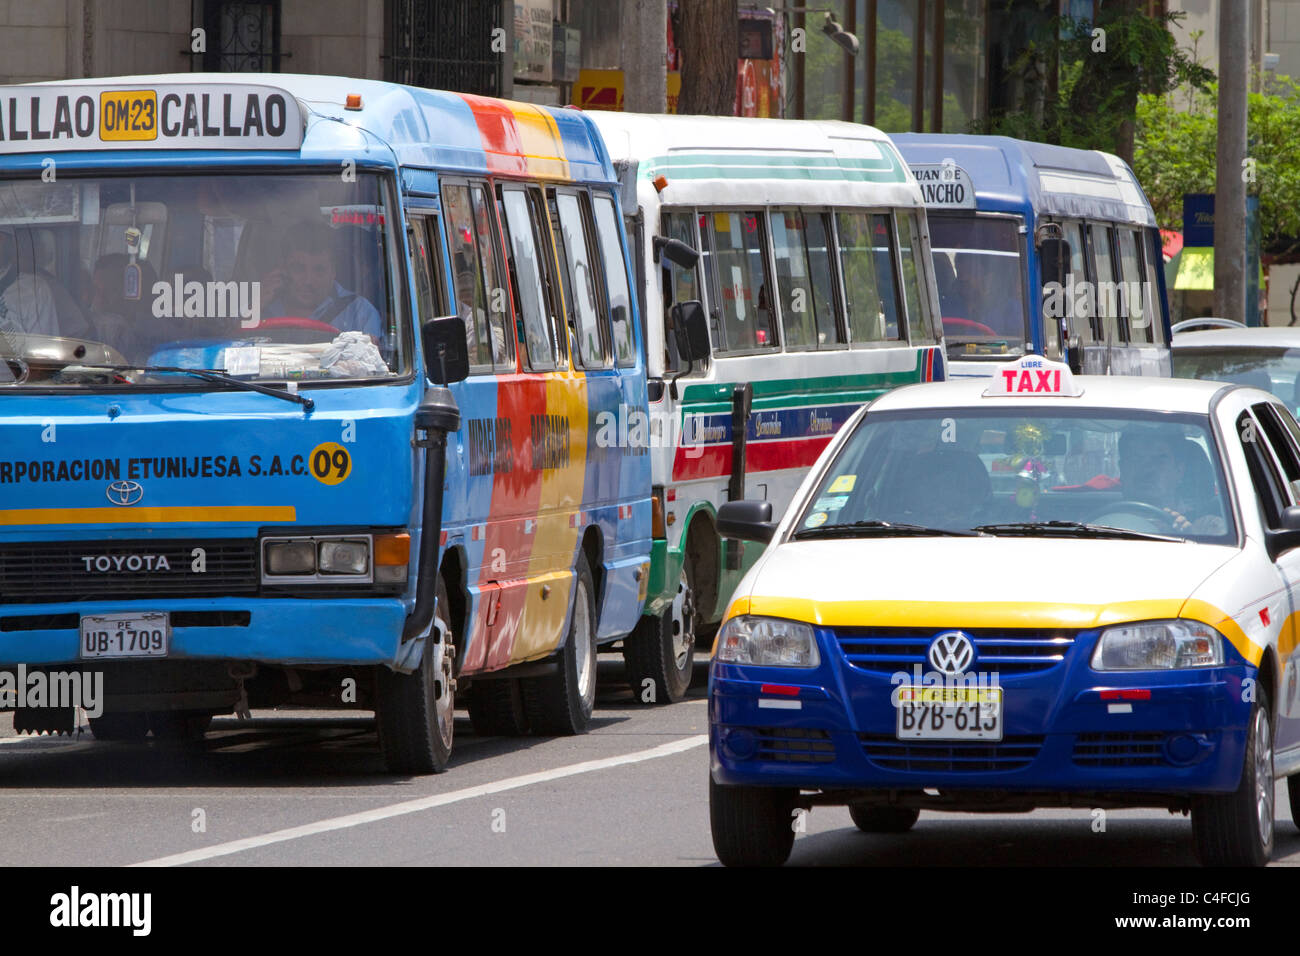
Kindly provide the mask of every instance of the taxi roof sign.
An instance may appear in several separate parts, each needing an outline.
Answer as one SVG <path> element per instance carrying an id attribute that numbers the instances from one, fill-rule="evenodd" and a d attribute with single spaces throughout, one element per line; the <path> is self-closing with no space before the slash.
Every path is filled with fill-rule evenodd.
<path id="1" fill-rule="evenodd" d="M 1080 397 L 1084 391 L 1077 383 L 1068 365 L 1051 361 L 1037 355 L 1029 354 L 1016 361 L 998 367 L 993 374 L 990 385 L 982 394 L 983 397 L 1018 397 L 1033 396 L 1056 397 Z"/>
<path id="2" fill-rule="evenodd" d="M 67 84 L 0 87 L 0 153 L 14 153 L 114 149 L 300 149 L 303 141 L 304 118 L 296 97 L 284 90 L 270 85 L 181 83 L 148 84 Z"/>

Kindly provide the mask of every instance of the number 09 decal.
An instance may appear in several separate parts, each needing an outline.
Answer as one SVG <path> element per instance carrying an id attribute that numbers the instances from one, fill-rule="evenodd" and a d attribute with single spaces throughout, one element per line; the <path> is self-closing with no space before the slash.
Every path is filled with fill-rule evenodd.
<path id="1" fill-rule="evenodd" d="M 311 473 L 318 481 L 327 485 L 335 485 L 341 483 L 350 475 L 352 466 L 349 452 L 338 443 L 329 442 L 318 445 L 310 452 L 308 466 Z"/>

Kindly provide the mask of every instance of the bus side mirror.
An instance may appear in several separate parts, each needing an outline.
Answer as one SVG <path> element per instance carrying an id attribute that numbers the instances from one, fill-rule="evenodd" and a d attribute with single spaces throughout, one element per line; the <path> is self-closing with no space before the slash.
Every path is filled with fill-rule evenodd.
<path id="1" fill-rule="evenodd" d="M 689 245 L 677 239 L 656 236 L 652 239 L 656 263 L 660 261 L 662 256 L 683 269 L 694 269 L 700 256 L 699 252 Z"/>
<path id="2" fill-rule="evenodd" d="M 469 375 L 469 361 L 465 322 L 460 316 L 446 316 L 432 319 L 424 323 L 422 329 L 422 344 L 427 376 L 430 380 L 446 385 L 464 380 Z"/>
<path id="3" fill-rule="evenodd" d="M 710 347 L 706 314 L 701 302 L 696 299 L 672 305 L 670 314 L 672 321 L 678 355 L 684 361 L 690 363 L 707 359 L 710 354 Z"/>
<path id="4" fill-rule="evenodd" d="M 1053 238 L 1045 238 L 1040 241 L 1039 249 L 1041 284 L 1045 286 L 1051 282 L 1064 283 L 1071 256 L 1069 244 L 1065 239 Z"/>

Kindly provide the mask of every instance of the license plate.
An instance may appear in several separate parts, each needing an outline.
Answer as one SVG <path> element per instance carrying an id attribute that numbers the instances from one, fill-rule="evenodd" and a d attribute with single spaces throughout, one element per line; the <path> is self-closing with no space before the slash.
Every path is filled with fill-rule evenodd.
<path id="1" fill-rule="evenodd" d="M 168 613 L 163 612 L 136 612 L 110 616 L 83 616 L 81 620 L 80 658 L 112 658 L 167 657 L 170 641 L 170 626 Z"/>
<path id="2" fill-rule="evenodd" d="M 968 740 L 999 741 L 1003 738 L 1002 703 L 1002 688 L 974 688 L 912 687 L 903 686 L 898 689 L 897 739 Z"/>
<path id="3" fill-rule="evenodd" d="M 157 98 L 155 90 L 106 91 L 100 94 L 100 139 L 105 142 L 122 141 L 151 141 L 157 139 Z"/>

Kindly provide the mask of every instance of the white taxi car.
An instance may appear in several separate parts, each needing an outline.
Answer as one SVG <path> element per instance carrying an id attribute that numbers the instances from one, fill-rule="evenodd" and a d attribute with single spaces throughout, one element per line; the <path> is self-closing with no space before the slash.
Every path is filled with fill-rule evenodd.
<path id="1" fill-rule="evenodd" d="M 823 454 L 778 525 L 767 502 L 734 501 L 718 509 L 722 534 L 771 543 L 736 591 L 715 643 L 709 681 L 711 818 L 715 851 L 725 864 L 780 864 L 793 848 L 792 812 L 815 805 L 846 805 L 862 831 L 901 832 L 913 826 L 920 810 L 1015 811 L 1043 807 L 1160 807 L 1191 814 L 1194 847 L 1204 864 L 1264 864 L 1274 847 L 1274 778 L 1300 772 L 1300 711 L 1296 629 L 1300 590 L 1300 428 L 1280 400 L 1259 389 L 1213 382 L 1072 376 L 1066 366 L 1031 355 L 1000 369 L 994 378 L 905 387 L 880 397 L 850 420 Z M 1300 818 L 1300 776 L 1288 780 L 1294 818 Z"/>

